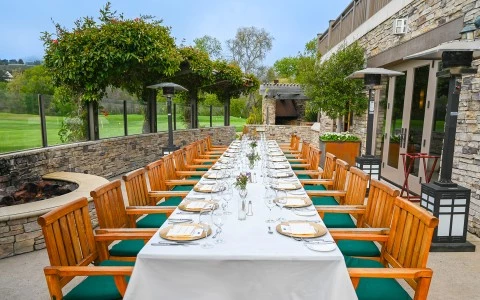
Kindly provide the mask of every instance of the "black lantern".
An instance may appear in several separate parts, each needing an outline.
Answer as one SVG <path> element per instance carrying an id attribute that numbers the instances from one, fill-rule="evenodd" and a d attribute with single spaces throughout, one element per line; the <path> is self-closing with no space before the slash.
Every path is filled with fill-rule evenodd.
<path id="1" fill-rule="evenodd" d="M 474 57 L 480 57 L 480 41 L 470 40 L 457 40 L 441 44 L 438 46 L 406 57 L 403 59 L 436 60 L 441 60 L 444 70 L 437 72 L 437 77 L 449 77 L 449 91 L 447 105 L 445 125 L 445 132 L 442 152 L 440 180 L 433 183 L 422 183 L 420 205 L 439 219 L 439 225 L 434 234 L 431 251 L 456 251 L 460 252 L 475 251 L 475 245 L 466 241 L 468 217 L 471 191 L 451 181 L 459 101 L 462 75 L 475 74 L 478 69 L 470 67 Z M 465 34 L 474 31 L 466 27 L 461 32 L 463 38 L 474 37 L 474 34 Z"/>
<path id="2" fill-rule="evenodd" d="M 381 158 L 374 155 L 372 151 L 373 127 L 375 107 L 374 96 L 373 91 L 376 86 L 380 85 L 382 76 L 389 76 L 387 77 L 404 75 L 404 73 L 385 69 L 383 68 L 367 68 L 356 72 L 355 72 L 348 76 L 347 79 L 364 79 L 364 83 L 369 91 L 369 100 L 367 124 L 366 147 L 366 153 L 360 157 L 356 157 L 356 167 L 359 168 L 368 174 L 373 178 L 379 180 L 381 175 Z"/>
<path id="3" fill-rule="evenodd" d="M 176 90 L 177 91 L 189 91 L 181 86 L 174 83 L 166 83 L 162 83 L 149 86 L 147 87 L 154 89 L 162 88 L 163 94 L 166 97 L 167 101 L 168 128 L 168 143 L 167 147 L 162 148 L 162 155 L 166 155 L 180 148 L 174 145 L 173 142 L 172 105 L 172 98 Z"/>

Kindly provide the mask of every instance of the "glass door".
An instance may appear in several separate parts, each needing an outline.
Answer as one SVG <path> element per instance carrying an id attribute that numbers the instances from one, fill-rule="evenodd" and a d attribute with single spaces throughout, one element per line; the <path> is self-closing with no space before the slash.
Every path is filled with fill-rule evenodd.
<path id="1" fill-rule="evenodd" d="M 426 140 L 430 141 L 429 135 L 431 134 L 430 125 L 427 121 L 428 117 L 427 110 L 431 109 L 430 101 L 431 95 L 434 91 L 429 93 L 431 82 L 436 80 L 430 64 L 420 63 L 416 62 L 407 64 L 403 69 L 398 69 L 406 74 L 390 79 L 389 94 L 387 108 L 383 155 L 382 160 L 382 177 L 402 187 L 404 183 L 405 175 L 405 169 L 411 165 L 409 180 L 409 186 L 411 191 L 418 193 L 420 189 L 420 183 L 424 177 L 423 166 L 419 160 L 411 160 L 402 156 L 401 153 L 425 153 L 428 146 Z"/>

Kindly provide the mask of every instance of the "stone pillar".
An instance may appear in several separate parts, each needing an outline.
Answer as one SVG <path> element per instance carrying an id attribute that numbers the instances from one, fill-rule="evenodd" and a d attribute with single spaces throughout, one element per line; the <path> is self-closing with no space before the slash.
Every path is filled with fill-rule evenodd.
<path id="1" fill-rule="evenodd" d="M 265 96 L 262 102 L 262 106 L 263 124 L 270 125 L 275 125 L 275 117 L 276 101 L 274 98 L 270 98 L 267 96 Z"/>

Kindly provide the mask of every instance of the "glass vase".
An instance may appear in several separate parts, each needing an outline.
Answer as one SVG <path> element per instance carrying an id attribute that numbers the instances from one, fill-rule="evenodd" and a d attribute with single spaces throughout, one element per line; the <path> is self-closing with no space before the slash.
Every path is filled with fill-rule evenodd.
<path id="1" fill-rule="evenodd" d="M 244 220 L 246 219 L 247 207 L 246 198 L 247 194 L 247 190 L 245 189 L 239 189 L 239 193 L 240 199 L 238 205 L 238 220 Z"/>

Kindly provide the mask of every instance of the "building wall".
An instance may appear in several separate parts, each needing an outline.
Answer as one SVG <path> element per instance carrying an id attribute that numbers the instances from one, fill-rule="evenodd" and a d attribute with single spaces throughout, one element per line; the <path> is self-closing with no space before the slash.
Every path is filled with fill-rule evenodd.
<path id="1" fill-rule="evenodd" d="M 262 101 L 262 106 L 263 124 L 274 125 L 275 125 L 276 100 L 273 98 L 265 97 Z"/>
<path id="2" fill-rule="evenodd" d="M 480 0 L 415 0 L 410 2 L 388 19 L 364 35 L 356 38 L 360 45 L 365 48 L 367 60 L 379 54 L 452 21 L 462 19 L 464 23 L 471 22 L 480 14 Z M 470 215 L 468 227 L 469 231 L 480 235 L 480 119 L 480 73 L 475 75 L 463 77 L 456 137 L 452 180 L 472 190 L 471 199 Z M 393 35 L 393 19 L 408 17 L 408 32 L 404 35 Z M 363 141 L 365 141 L 366 116 L 355 117 L 352 132 L 361 136 Z M 377 155 L 381 142 L 381 138 L 378 133 L 382 132 L 383 125 L 379 121 L 377 129 Z M 479 68 L 480 61 L 475 61 L 472 66 Z M 479 33 L 477 29 L 477 38 Z M 324 56 L 328 57 L 329 53 Z"/>

